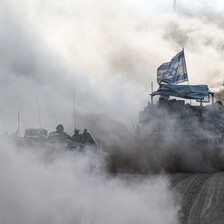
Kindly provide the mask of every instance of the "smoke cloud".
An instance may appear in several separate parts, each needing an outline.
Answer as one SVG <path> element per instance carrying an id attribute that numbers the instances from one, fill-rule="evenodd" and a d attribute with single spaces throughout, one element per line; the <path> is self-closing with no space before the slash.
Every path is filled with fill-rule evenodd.
<path id="1" fill-rule="evenodd" d="M 0 193 L 1 199 L 0 206 L 1 222 L 6 224 L 17 223 L 21 224 L 32 223 L 115 223 L 134 223 L 138 222 L 145 223 L 177 223 L 177 209 L 171 192 L 169 189 L 169 181 L 164 177 L 156 177 L 124 176 L 112 177 L 108 175 L 103 171 L 103 167 L 100 168 L 100 163 L 94 155 L 60 151 L 54 153 L 50 153 L 45 149 L 33 151 L 30 149 L 22 149 L 19 151 L 11 145 L 5 144 L 1 140 L 1 148 L 0 152 L 1 156 L 0 175 L 1 179 L 0 188 Z"/>
<path id="2" fill-rule="evenodd" d="M 121 0 L 114 2 L 89 0 L 81 1 L 49 1 L 37 0 L 27 1 L 1 0 L 0 8 L 0 132 L 14 132 L 17 128 L 17 111 L 21 116 L 21 126 L 20 135 L 22 136 L 26 127 L 39 127 L 37 104 L 38 96 L 42 127 L 52 131 L 58 123 L 63 123 L 67 132 L 72 135 L 74 129 L 73 98 L 74 91 L 76 98 L 76 107 L 77 127 L 81 129 L 86 128 L 92 132 L 95 138 L 101 140 L 103 150 L 107 155 L 105 167 L 109 167 L 113 171 L 145 172 L 147 173 L 164 171 L 211 172 L 222 169 L 222 154 L 220 149 L 194 147 L 187 151 L 191 138 L 183 139 L 181 133 L 175 129 L 177 122 L 175 118 L 167 118 L 163 136 L 163 142 L 153 138 L 145 139 L 158 125 L 161 120 L 156 120 L 145 128 L 142 141 L 137 141 L 131 123 L 138 124 L 138 113 L 148 101 L 149 83 L 156 80 L 156 69 L 162 63 L 170 60 L 180 49 L 184 48 L 189 76 L 190 84 L 208 84 L 211 90 L 219 92 L 223 84 L 223 2 L 216 0 L 211 6 L 210 1 L 203 1 L 203 5 L 192 1 L 177 1 L 176 13 L 173 13 L 172 1 L 129 1 Z M 165 178 L 142 181 L 129 186 L 122 180 L 99 174 L 99 170 L 89 171 L 90 159 L 77 155 L 75 160 L 70 153 L 62 154 L 51 162 L 42 161 L 46 153 L 24 151 L 18 152 L 12 147 L 1 143 L 1 172 L 2 218 L 9 223 L 36 223 L 66 222 L 89 223 L 91 219 L 99 223 L 110 223 L 115 211 L 130 215 L 120 215 L 117 219 L 117 223 L 130 223 L 138 217 L 143 223 L 150 219 L 154 223 L 175 223 L 175 206 L 168 190 L 168 182 Z M 165 218 L 160 215 L 153 215 L 150 211 L 161 214 L 165 204 L 167 208 Z M 219 156 L 218 165 L 214 166 L 216 156 Z M 147 195 L 151 196 L 152 204 L 146 200 Z M 84 200 L 79 195 L 88 195 Z M 162 197 L 153 198 L 155 194 Z M 182 147 L 183 140 L 186 147 Z M 97 207 L 98 203 L 104 206 Z"/>
<path id="3" fill-rule="evenodd" d="M 198 4 L 190 8 L 186 1 L 177 2 L 177 14 L 172 14 L 172 1 L 168 3 L 156 3 L 145 1 L 141 3 L 121 1 L 114 3 L 103 1 L 97 4 L 93 1 L 67 1 L 63 4 L 58 1 L 51 2 L 39 1 L 22 1 L 18 7 L 16 1 L 1 1 L 1 54 L 1 90 L 1 132 L 16 129 L 17 110 L 21 112 L 21 121 L 22 129 L 38 125 L 38 118 L 36 100 L 36 95 L 38 95 L 40 106 L 42 125 L 48 129 L 53 130 L 57 123 L 63 123 L 69 133 L 73 133 L 73 104 L 72 93 L 76 92 L 77 121 L 81 130 L 85 127 L 93 129 L 96 134 L 96 138 L 102 138 L 105 132 L 111 133 L 110 127 L 112 122 L 118 123 L 129 130 L 133 122 L 137 123 L 139 110 L 146 104 L 150 81 L 156 81 L 156 69 L 162 62 L 167 61 L 178 51 L 184 47 L 186 56 L 190 83 L 195 84 L 207 83 L 211 89 L 218 88 L 223 84 L 222 53 L 222 44 L 223 28 L 221 24 L 223 17 L 219 13 L 222 8 L 219 1 L 214 2 L 212 7 L 203 3 L 207 8 L 202 14 L 198 14 L 203 5 Z M 96 122 L 104 123 L 100 130 Z M 214 14 L 219 18 L 215 20 L 212 19 Z"/>
<path id="4" fill-rule="evenodd" d="M 73 100 L 73 92 L 76 92 L 76 103 L 77 125 L 80 129 L 88 128 L 93 133 L 95 138 L 100 139 L 105 151 L 113 152 L 122 147 L 129 150 L 131 141 L 135 138 L 132 123 L 138 123 L 138 113 L 144 106 L 148 100 L 149 83 L 156 78 L 156 69 L 161 63 L 169 60 L 178 51 L 184 46 L 190 82 L 190 84 L 208 84 L 210 89 L 218 91 L 223 84 L 223 70 L 222 66 L 223 56 L 223 28 L 222 24 L 223 18 L 221 13 L 223 6 L 220 1 L 215 1 L 212 5 L 207 1 L 203 2 L 204 7 L 199 3 L 190 7 L 186 1 L 177 1 L 176 13 L 172 13 L 172 2 L 167 3 L 143 1 L 141 3 L 121 1 L 114 3 L 107 1 L 102 1 L 98 4 L 94 1 L 67 1 L 63 4 L 58 1 L 51 2 L 39 1 L 22 1 L 20 5 L 15 1 L 1 1 L 0 66 L 1 125 L 0 131 L 15 131 L 17 127 L 17 111 L 20 111 L 21 119 L 21 136 L 25 128 L 39 126 L 37 106 L 37 95 L 39 102 L 42 126 L 52 131 L 58 123 L 63 123 L 67 132 L 72 135 L 74 129 Z"/>
<path id="5" fill-rule="evenodd" d="M 145 116 L 148 116 L 148 121 L 140 123 L 140 124 L 136 131 L 136 135 L 131 137 L 124 134 L 122 137 L 123 141 L 113 145 L 113 152 L 109 160 L 110 169 L 116 172 L 134 172 L 149 173 L 154 172 L 159 173 L 165 171 L 170 173 L 183 172 L 193 173 L 212 172 L 222 171 L 224 168 L 223 163 L 224 159 L 223 154 L 223 112 L 224 110 L 223 105 L 217 104 L 206 108 L 202 116 L 191 110 L 190 104 L 181 107 L 183 107 L 181 112 L 175 112 L 168 110 L 168 107 L 157 105 L 150 105 L 144 110 Z M 151 112 L 147 112 L 147 110 L 151 110 Z M 129 144 L 124 144 L 129 141 Z"/>

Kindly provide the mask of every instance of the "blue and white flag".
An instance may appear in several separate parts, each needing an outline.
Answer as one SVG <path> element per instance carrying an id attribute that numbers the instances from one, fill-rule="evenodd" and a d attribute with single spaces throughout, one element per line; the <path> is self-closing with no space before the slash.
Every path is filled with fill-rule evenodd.
<path id="1" fill-rule="evenodd" d="M 188 81 L 188 77 L 186 68 L 186 64 L 184 55 L 184 51 L 182 49 L 182 51 L 172 58 L 170 62 L 166 63 L 163 63 L 157 70 L 157 81 L 160 85 L 163 81 L 164 83 L 173 84 L 181 83 L 187 81 Z"/>

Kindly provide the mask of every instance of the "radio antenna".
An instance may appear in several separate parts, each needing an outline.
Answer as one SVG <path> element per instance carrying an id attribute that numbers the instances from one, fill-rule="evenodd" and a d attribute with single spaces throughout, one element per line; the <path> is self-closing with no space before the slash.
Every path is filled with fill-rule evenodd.
<path id="1" fill-rule="evenodd" d="M 38 112 L 39 126 L 41 129 L 41 122 L 40 109 L 39 105 L 38 94 L 36 94 L 37 106 Z"/>
<path id="2" fill-rule="evenodd" d="M 74 129 L 76 129 L 76 104 L 75 91 L 73 93 L 73 98 L 74 112 L 73 110 L 74 114 Z"/>
<path id="3" fill-rule="evenodd" d="M 176 0 L 174 0 L 173 6 L 173 10 L 175 13 L 176 9 Z"/>
<path id="4" fill-rule="evenodd" d="M 21 136 L 20 135 L 20 112 L 18 112 L 18 118 L 17 119 L 18 125 L 16 133 L 17 137 Z"/>

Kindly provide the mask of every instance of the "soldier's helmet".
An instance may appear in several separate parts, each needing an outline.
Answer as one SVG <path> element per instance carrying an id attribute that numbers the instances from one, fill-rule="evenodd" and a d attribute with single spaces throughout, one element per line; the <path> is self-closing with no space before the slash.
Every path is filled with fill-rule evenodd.
<path id="1" fill-rule="evenodd" d="M 75 127 L 74 133 L 77 135 L 80 133 L 80 130 L 76 128 Z"/>
<path id="2" fill-rule="evenodd" d="M 64 128 L 62 124 L 58 124 L 56 128 L 57 131 L 59 132 L 63 132 L 64 130 Z"/>

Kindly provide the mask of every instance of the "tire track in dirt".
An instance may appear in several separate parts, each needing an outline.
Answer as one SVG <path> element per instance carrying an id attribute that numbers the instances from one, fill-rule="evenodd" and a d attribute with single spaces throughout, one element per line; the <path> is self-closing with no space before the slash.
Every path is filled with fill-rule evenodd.
<path id="1" fill-rule="evenodd" d="M 223 203 L 224 197 L 224 173 L 216 173 L 218 174 L 213 174 L 206 182 L 199 193 L 194 203 L 191 208 L 188 219 L 188 224 L 201 224 L 199 223 L 207 224 L 214 223 L 219 224 L 217 223 L 223 224 L 224 222 L 224 207 Z"/>
<path id="2" fill-rule="evenodd" d="M 189 219 L 189 214 L 193 205 L 195 200 L 200 192 L 202 188 L 209 178 L 210 178 L 211 174 L 193 174 L 185 178 L 178 183 L 174 186 L 173 191 L 177 193 L 178 201 L 180 205 L 179 217 L 180 223 L 187 224 Z M 173 178 L 175 179 L 176 177 L 174 174 Z"/>
<path id="3" fill-rule="evenodd" d="M 213 182 L 213 178 L 212 176 L 207 179 L 207 180 L 201 188 L 191 207 L 188 218 L 188 224 L 197 224 L 201 223 L 201 216 L 204 204 L 206 199 L 208 195 L 207 194 L 209 186 L 213 185 L 211 184 L 216 184 Z"/>

